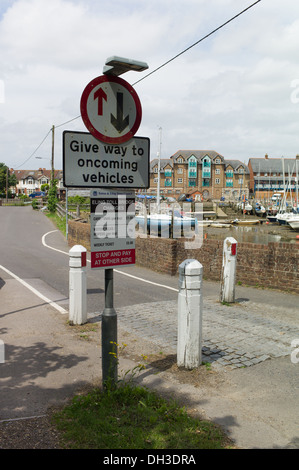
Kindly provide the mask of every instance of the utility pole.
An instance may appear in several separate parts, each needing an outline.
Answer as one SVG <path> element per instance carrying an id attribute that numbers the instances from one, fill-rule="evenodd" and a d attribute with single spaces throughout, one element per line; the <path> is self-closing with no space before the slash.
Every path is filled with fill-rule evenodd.
<path id="1" fill-rule="evenodd" d="M 6 204 L 8 201 L 8 168 L 7 166 L 6 177 Z"/>
<path id="2" fill-rule="evenodd" d="M 53 124 L 52 129 L 52 149 L 51 166 L 51 183 L 53 186 L 54 178 L 54 137 L 55 127 Z"/>

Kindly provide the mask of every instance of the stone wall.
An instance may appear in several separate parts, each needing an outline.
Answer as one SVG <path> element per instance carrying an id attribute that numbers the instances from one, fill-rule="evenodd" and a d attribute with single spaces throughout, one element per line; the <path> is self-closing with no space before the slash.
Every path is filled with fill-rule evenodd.
<path id="1" fill-rule="evenodd" d="M 237 282 L 248 285 L 268 287 L 293 292 L 299 294 L 299 243 L 271 243 L 267 245 L 248 243 L 238 243 L 237 254 Z M 201 262 L 204 268 L 204 279 L 219 281 L 221 277 L 223 246 L 223 241 L 204 239 L 201 249 L 186 250 L 184 239 L 136 238 L 136 264 L 143 266 L 158 272 L 173 275 L 177 275 L 179 264 L 187 258 L 194 258 Z M 90 225 L 77 222 L 69 221 L 69 245 L 80 244 L 90 250 Z"/>

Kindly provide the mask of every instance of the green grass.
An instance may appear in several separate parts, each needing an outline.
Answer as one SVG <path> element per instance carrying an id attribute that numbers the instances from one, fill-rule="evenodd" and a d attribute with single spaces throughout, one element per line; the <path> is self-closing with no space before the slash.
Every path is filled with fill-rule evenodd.
<path id="1" fill-rule="evenodd" d="M 130 384 L 121 384 L 113 390 L 105 390 L 95 389 L 88 394 L 75 396 L 67 406 L 53 415 L 53 422 L 56 428 L 61 432 L 63 447 L 70 449 L 220 449 L 227 448 L 227 438 L 219 427 L 210 422 L 200 420 L 188 415 L 184 408 L 179 407 L 175 401 L 168 401 L 148 389 Z"/>
<path id="2" fill-rule="evenodd" d="M 45 214 L 63 234 L 66 236 L 66 217 L 60 217 L 55 213 L 45 212 Z"/>

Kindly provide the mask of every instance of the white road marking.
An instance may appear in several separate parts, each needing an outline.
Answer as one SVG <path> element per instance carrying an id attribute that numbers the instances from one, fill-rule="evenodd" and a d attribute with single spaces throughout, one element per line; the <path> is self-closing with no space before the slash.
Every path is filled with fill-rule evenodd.
<path id="1" fill-rule="evenodd" d="M 65 309 L 39 292 L 38 290 L 32 287 L 32 286 L 12 272 L 0 264 L 0 268 L 27 288 L 41 299 L 57 310 L 62 314 L 64 314 L 68 313 Z"/>
<path id="2" fill-rule="evenodd" d="M 179 292 L 179 290 L 166 285 L 153 282 L 127 273 L 114 269 L 114 272 L 132 278 L 136 280 L 163 288 L 177 292 Z M 46 236 L 54 232 L 59 231 L 57 230 L 53 230 L 43 235 L 42 240 L 43 245 L 48 248 L 57 251 L 66 255 L 69 255 L 69 253 L 55 248 L 47 244 L 45 240 L 46 240 Z M 88 263 L 89 262 L 91 261 L 87 259 Z"/>

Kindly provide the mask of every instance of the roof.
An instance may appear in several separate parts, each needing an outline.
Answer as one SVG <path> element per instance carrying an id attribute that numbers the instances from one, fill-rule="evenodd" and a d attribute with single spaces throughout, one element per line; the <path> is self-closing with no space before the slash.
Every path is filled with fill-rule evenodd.
<path id="1" fill-rule="evenodd" d="M 249 158 L 249 164 L 251 164 L 252 169 L 254 173 L 283 173 L 283 162 L 284 160 L 284 167 L 285 173 L 292 172 L 292 174 L 295 170 L 295 166 L 296 158 Z"/>
<path id="2" fill-rule="evenodd" d="M 43 177 L 45 177 L 50 180 L 51 178 L 51 170 L 42 169 L 36 170 L 14 170 L 12 168 L 10 174 L 14 174 L 16 177 L 18 181 L 23 180 L 29 177 L 30 177 L 35 180 L 39 180 Z M 54 170 L 54 178 L 57 179 L 61 179 L 62 177 L 62 171 L 60 170 Z"/>
<path id="3" fill-rule="evenodd" d="M 172 167 L 173 167 L 173 163 L 171 159 L 160 159 L 160 171 L 164 170 L 164 168 L 168 165 Z M 155 159 L 150 162 L 150 171 L 153 171 L 153 169 L 158 163 L 158 159 Z"/>
<path id="4" fill-rule="evenodd" d="M 243 167 L 245 171 L 246 174 L 250 174 L 249 169 L 246 164 L 238 160 L 229 160 L 225 159 L 225 168 L 228 168 L 226 167 L 231 166 L 236 173 L 240 167 Z"/>
<path id="5" fill-rule="evenodd" d="M 178 150 L 175 154 L 170 157 L 174 160 L 175 160 L 180 157 L 181 157 L 185 160 L 189 159 L 190 156 L 195 156 L 198 161 L 201 161 L 207 155 L 213 160 L 218 157 L 223 161 L 224 161 L 224 157 L 220 154 L 217 152 L 213 150 Z"/>

